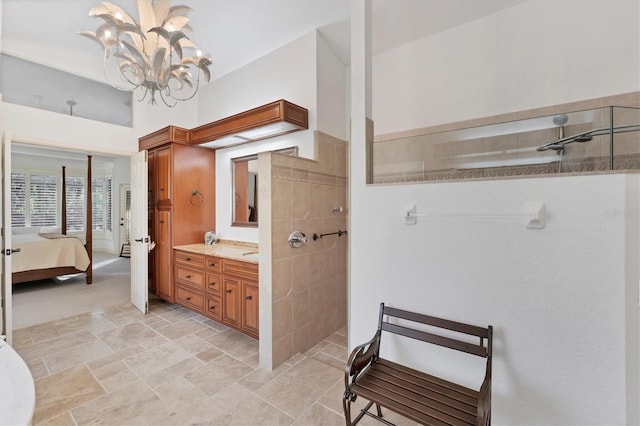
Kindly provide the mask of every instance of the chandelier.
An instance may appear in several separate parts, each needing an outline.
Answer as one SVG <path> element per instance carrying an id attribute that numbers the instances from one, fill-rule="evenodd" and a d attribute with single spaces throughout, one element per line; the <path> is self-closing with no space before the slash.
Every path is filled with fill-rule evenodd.
<path id="1" fill-rule="evenodd" d="M 79 31 L 78 33 L 98 42 L 104 50 L 104 65 L 105 77 L 111 85 L 120 90 L 140 91 L 140 102 L 148 96 L 150 104 L 156 104 L 159 97 L 169 108 L 175 106 L 178 101 L 185 101 L 194 97 L 198 89 L 201 76 L 208 82 L 210 78 L 211 59 L 203 54 L 185 33 L 192 33 L 186 14 L 192 9 L 185 5 L 170 6 L 170 0 L 136 0 L 140 19 L 139 25 L 130 15 L 117 5 L 109 2 L 102 2 L 91 9 L 88 16 L 102 19 L 104 23 L 99 26 L 96 31 Z"/>

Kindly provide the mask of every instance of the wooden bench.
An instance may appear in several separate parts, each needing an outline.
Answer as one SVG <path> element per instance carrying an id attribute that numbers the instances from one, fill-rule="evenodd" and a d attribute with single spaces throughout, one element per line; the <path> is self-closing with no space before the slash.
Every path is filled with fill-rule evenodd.
<path id="1" fill-rule="evenodd" d="M 424 425 L 490 425 L 491 409 L 492 326 L 484 328 L 388 307 L 383 302 L 380 307 L 378 329 L 372 340 L 354 348 L 347 362 L 345 374 L 345 390 L 343 405 L 347 425 L 355 425 L 365 414 L 391 425 L 382 416 L 381 406 Z M 379 357 L 382 332 L 387 332 L 486 358 L 485 376 L 479 390 L 474 390 Z M 351 417 L 351 404 L 359 396 L 370 401 L 352 423 Z M 374 403 L 377 409 L 377 416 L 368 411 Z M 408 327 L 416 323 L 423 324 L 420 329 Z M 479 344 L 469 342 L 479 337 Z"/>

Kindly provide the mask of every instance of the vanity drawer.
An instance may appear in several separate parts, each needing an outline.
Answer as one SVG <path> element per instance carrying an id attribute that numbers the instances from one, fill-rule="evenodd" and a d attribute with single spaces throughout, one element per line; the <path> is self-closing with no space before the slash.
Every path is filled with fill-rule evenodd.
<path id="1" fill-rule="evenodd" d="M 206 266 L 207 272 L 213 272 L 218 273 L 218 274 L 222 272 L 222 259 L 215 257 L 207 256 L 206 259 Z"/>
<path id="2" fill-rule="evenodd" d="M 205 257 L 204 255 L 176 250 L 175 253 L 175 262 L 180 264 L 187 265 L 191 265 L 196 268 L 203 268 L 205 263 Z"/>
<path id="3" fill-rule="evenodd" d="M 204 296 L 200 294 L 189 289 L 183 288 L 178 286 L 176 289 L 176 303 L 195 311 L 203 314 L 204 308 Z"/>
<path id="4" fill-rule="evenodd" d="M 258 279 L 258 264 L 254 263 L 224 259 L 222 267 L 223 269 L 223 274 Z"/>
<path id="5" fill-rule="evenodd" d="M 204 272 L 196 270 L 186 267 L 180 265 L 176 265 L 176 282 L 193 286 L 200 290 L 204 290 Z"/>
<path id="6" fill-rule="evenodd" d="M 207 273 L 206 276 L 205 290 L 207 293 L 211 293 L 219 295 L 222 283 L 220 274 Z"/>
<path id="7" fill-rule="evenodd" d="M 204 314 L 208 317 L 218 322 L 222 322 L 222 306 L 220 298 L 218 297 L 207 294 L 206 297 L 206 304 Z"/>

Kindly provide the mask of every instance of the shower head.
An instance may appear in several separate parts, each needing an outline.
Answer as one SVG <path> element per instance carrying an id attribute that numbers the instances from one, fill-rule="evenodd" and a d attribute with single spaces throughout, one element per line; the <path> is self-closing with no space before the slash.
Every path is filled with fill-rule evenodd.
<path id="1" fill-rule="evenodd" d="M 557 151 L 561 151 L 565 149 L 564 143 L 559 143 L 555 144 L 547 144 L 536 148 L 537 151 L 543 151 L 550 150 Z"/>
<path id="2" fill-rule="evenodd" d="M 552 116 L 553 117 L 553 123 L 558 126 L 563 126 L 567 123 L 569 118 L 567 114 L 563 113 Z"/>
<path id="3" fill-rule="evenodd" d="M 590 134 L 586 134 L 575 137 L 573 140 L 576 142 L 588 142 L 592 140 L 593 138 L 594 137 Z"/>

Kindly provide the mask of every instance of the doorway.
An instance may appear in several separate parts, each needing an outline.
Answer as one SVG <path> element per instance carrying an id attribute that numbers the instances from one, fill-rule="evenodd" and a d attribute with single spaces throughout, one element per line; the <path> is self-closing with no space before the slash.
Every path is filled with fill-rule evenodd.
<path id="1" fill-rule="evenodd" d="M 22 211 L 16 208 L 14 201 L 20 200 L 20 196 L 13 197 L 11 205 L 16 214 L 16 220 L 12 217 L 12 235 L 37 235 L 46 231 L 61 232 L 61 204 L 65 200 L 67 209 L 67 232 L 69 237 L 82 237 L 85 227 L 84 194 L 90 187 L 92 192 L 93 268 L 93 281 L 90 286 L 86 285 L 84 274 L 68 275 L 13 285 L 13 325 L 17 329 L 56 320 L 128 302 L 130 298 L 130 259 L 119 257 L 122 238 L 118 218 L 123 208 L 119 188 L 129 186 L 129 157 L 92 154 L 92 174 L 90 183 L 86 181 L 86 160 L 87 152 L 13 142 L 11 152 L 12 193 L 21 189 L 27 194 Z M 66 170 L 67 191 L 64 198 L 61 193 L 62 165 Z M 42 202 L 43 208 L 36 211 L 33 206 Z M 18 246 L 15 237 L 13 245 Z"/>

